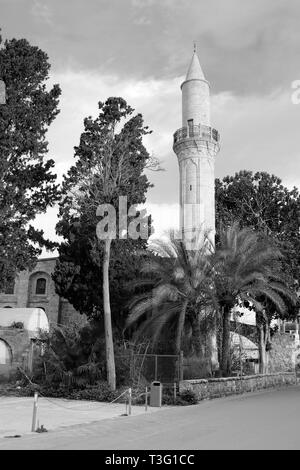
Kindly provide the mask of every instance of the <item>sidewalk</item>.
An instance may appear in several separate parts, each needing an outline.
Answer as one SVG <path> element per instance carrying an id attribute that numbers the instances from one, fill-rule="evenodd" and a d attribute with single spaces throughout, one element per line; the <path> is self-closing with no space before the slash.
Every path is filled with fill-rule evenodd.
<path id="1" fill-rule="evenodd" d="M 95 422 L 109 418 L 116 418 L 126 413 L 125 404 L 111 403 L 102 402 L 69 400 L 64 399 L 39 397 L 38 404 L 37 422 L 45 427 L 49 431 L 68 426 Z M 33 398 L 29 397 L 0 397 L 0 438 L 7 436 L 22 435 L 31 432 L 31 428 L 33 407 Z M 132 406 L 132 415 L 135 416 L 146 413 L 144 406 Z M 152 413 L 160 409 L 148 407 L 147 413 Z"/>
<path id="2" fill-rule="evenodd" d="M 290 386 L 210 400 L 204 400 L 197 405 L 183 406 L 165 406 L 157 413 L 148 412 L 137 415 L 107 419 L 87 424 L 79 424 L 58 429 L 52 432 L 40 434 L 36 433 L 30 433 L 20 438 L 0 439 L 0 450 L 34 450 L 94 450 L 98 449 L 119 451 L 126 450 L 157 450 L 232 449 L 236 450 L 251 449 L 300 449 L 300 386 Z"/>

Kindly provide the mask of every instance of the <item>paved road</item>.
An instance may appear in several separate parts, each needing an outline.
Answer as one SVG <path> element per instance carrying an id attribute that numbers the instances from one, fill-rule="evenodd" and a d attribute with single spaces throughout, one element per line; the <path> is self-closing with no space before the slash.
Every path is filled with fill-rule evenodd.
<path id="1" fill-rule="evenodd" d="M 34 434 L 17 439 L 0 439 L 0 450 L 5 449 L 107 449 L 111 450 L 132 449 L 242 449 L 300 449 L 300 386 L 293 386 L 282 389 L 255 393 L 203 402 L 198 405 L 174 408 L 164 408 L 160 411 L 152 414 L 129 417 L 120 417 L 89 424 L 70 427 L 60 430 L 38 435 Z"/>

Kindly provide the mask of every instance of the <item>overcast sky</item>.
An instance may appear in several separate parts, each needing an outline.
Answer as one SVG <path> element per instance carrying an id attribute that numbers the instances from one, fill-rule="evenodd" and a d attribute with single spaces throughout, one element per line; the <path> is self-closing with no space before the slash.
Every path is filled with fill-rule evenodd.
<path id="1" fill-rule="evenodd" d="M 59 178 L 73 162 L 73 147 L 78 144 L 84 117 L 97 114 L 97 102 L 111 96 L 122 96 L 144 116 L 145 122 L 154 132 L 146 140 L 147 149 L 162 160 L 165 172 L 148 174 L 155 186 L 148 195 L 148 208 L 154 215 L 154 223 L 157 234 L 178 220 L 178 169 L 176 157 L 172 150 L 172 135 L 181 125 L 181 98 L 180 85 L 189 65 L 195 41 L 204 74 L 211 84 L 212 98 L 212 124 L 221 133 L 221 150 L 216 161 L 216 177 L 222 177 L 243 169 L 271 172 L 282 178 L 284 185 L 300 187 L 299 133 L 300 127 L 300 106 L 291 102 L 291 85 L 294 80 L 300 80 L 300 0 L 45 0 L 0 0 L 0 24 L 3 38 L 25 38 L 48 53 L 51 66 L 51 82 L 60 84 L 62 91 L 60 106 L 61 112 L 49 130 L 50 156 L 56 161 Z M 38 220 L 48 234 L 53 234 L 56 218 L 54 209 Z"/>

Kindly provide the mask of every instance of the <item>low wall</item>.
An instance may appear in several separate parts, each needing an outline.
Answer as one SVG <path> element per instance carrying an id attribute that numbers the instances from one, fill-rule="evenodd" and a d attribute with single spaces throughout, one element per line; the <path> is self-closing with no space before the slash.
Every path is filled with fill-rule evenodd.
<path id="1" fill-rule="evenodd" d="M 10 349 L 12 354 L 12 362 L 5 364 L 0 364 L 0 382 L 6 381 L 13 377 L 15 374 L 18 366 L 26 367 L 30 348 L 30 335 L 28 331 L 23 329 L 13 328 L 5 328 L 0 326 L 0 339 L 4 341 Z"/>
<path id="2" fill-rule="evenodd" d="M 285 385 L 291 385 L 296 383 L 295 372 L 285 372 L 281 373 L 275 373 L 263 375 L 255 375 L 239 377 L 234 377 L 210 379 L 202 379 L 184 380 L 179 383 L 179 391 L 182 392 L 186 390 L 192 390 L 196 395 L 199 401 L 205 399 L 215 398 L 247 392 L 251 392 L 262 389 L 275 387 Z"/>

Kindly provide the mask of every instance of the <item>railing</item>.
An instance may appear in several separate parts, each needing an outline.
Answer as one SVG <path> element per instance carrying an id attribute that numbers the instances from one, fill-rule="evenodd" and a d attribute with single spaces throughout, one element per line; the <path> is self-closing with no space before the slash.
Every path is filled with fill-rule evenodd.
<path id="1" fill-rule="evenodd" d="M 174 144 L 183 140 L 196 137 L 203 140 L 210 141 L 215 143 L 219 143 L 220 137 L 219 132 L 215 129 L 209 126 L 203 125 L 192 125 L 194 126 L 184 127 L 177 130 L 174 134 Z"/>

